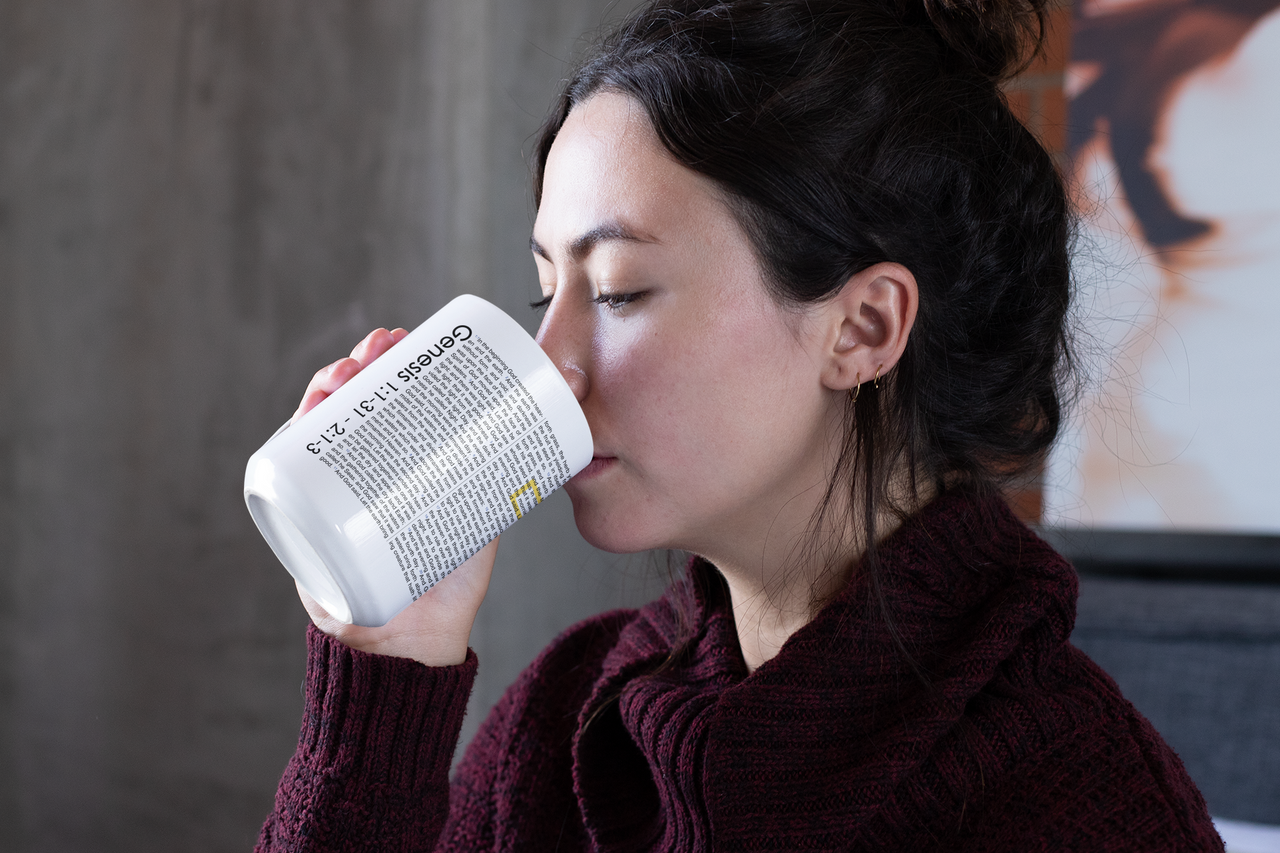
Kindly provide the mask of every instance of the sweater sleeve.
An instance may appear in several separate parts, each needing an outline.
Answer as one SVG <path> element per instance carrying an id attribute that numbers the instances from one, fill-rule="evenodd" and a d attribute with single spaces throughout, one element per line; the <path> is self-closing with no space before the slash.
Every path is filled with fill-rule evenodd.
<path id="1" fill-rule="evenodd" d="M 1053 748 L 1035 756 L 1001 782 L 984 817 L 978 816 L 965 849 L 993 853 L 1056 853 L 1060 851 L 1087 851 L 1091 853 L 1220 853 L 1224 850 L 1201 796 L 1174 753 L 1135 710 L 1125 720 L 1122 715 L 1113 725 L 1082 726 Z"/>
<path id="2" fill-rule="evenodd" d="M 470 649 L 465 663 L 454 667 L 427 667 L 412 661 L 361 653 L 323 634 L 309 626 L 305 710 L 297 749 L 279 784 L 274 807 L 261 832 L 256 853 L 284 851 L 431 850 L 449 812 L 449 769 L 478 663 Z"/>

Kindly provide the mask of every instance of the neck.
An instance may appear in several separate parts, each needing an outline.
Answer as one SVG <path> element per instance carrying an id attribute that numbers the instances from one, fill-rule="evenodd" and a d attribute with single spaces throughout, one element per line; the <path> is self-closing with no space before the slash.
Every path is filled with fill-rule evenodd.
<path id="1" fill-rule="evenodd" d="M 847 519 L 849 524 L 842 530 L 830 531 L 820 540 L 825 547 L 814 548 L 813 524 L 808 524 L 789 539 L 777 536 L 772 547 L 764 547 L 755 561 L 734 560 L 731 554 L 703 554 L 722 574 L 729 590 L 741 652 L 750 673 L 775 656 L 790 637 L 812 619 L 823 603 L 831 599 L 848 581 L 853 568 L 865 551 L 865 533 L 851 520 L 862 517 L 858 513 L 832 511 L 826 517 Z M 876 526 L 876 538 L 880 541 L 897 529 L 902 521 L 895 513 L 880 513 Z M 931 488 L 911 502 L 911 511 L 918 510 L 934 493 Z"/>
<path id="2" fill-rule="evenodd" d="M 741 651 L 749 672 L 753 672 L 761 665 L 775 656 L 790 637 L 811 620 L 814 614 L 813 601 L 824 599 L 844 582 L 832 572 L 827 590 L 818 591 L 809 583 L 795 583 L 778 590 L 730 572 L 724 572 L 730 595 Z"/>
<path id="3" fill-rule="evenodd" d="M 770 535 L 762 540 L 743 535 L 729 540 L 740 547 L 700 551 L 701 555 L 716 567 L 724 578 L 729 591 L 740 647 L 748 669 L 752 671 L 777 654 L 788 638 L 812 619 L 819 605 L 842 587 L 853 564 L 863 550 L 853 545 L 848 530 L 834 531 L 816 549 L 810 518 L 792 519 L 793 525 L 783 525 L 775 518 Z M 849 513 L 832 515 L 849 520 Z"/>

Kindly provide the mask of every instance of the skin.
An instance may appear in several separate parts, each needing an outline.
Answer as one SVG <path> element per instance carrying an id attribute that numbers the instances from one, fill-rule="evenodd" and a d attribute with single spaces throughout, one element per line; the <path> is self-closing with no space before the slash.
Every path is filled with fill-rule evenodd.
<path id="1" fill-rule="evenodd" d="M 622 94 L 600 93 L 573 109 L 550 151 L 531 245 L 547 310 L 537 340 L 558 367 L 583 407 L 595 442 L 593 462 L 566 486 L 581 534 L 595 546 L 615 552 L 672 547 L 700 554 L 714 564 L 728 581 L 744 659 L 752 670 L 776 654 L 786 639 L 812 617 L 812 601 L 840 584 L 859 550 L 852 522 L 815 539 L 811 524 L 833 470 L 844 427 L 845 397 L 859 382 L 890 371 L 901 355 L 919 302 L 915 279 L 899 264 L 878 264 L 853 276 L 834 297 L 816 306 L 782 306 L 770 295 L 752 246 L 714 183 L 676 162 L 660 144 L 642 108 Z M 317 625 L 356 647 L 436 663 L 459 663 L 496 554 L 492 544 L 380 630 L 339 625 L 303 595 Z M 346 359 L 316 374 L 298 411 L 306 411 L 405 334 L 378 329 Z M 829 517 L 852 519 L 847 505 Z"/>
<path id="2" fill-rule="evenodd" d="M 499 544 L 496 539 L 383 626 L 372 628 L 346 624 L 335 619 L 299 586 L 297 592 L 317 628 L 354 648 L 366 652 L 413 659 L 430 666 L 458 665 L 465 660 L 471 628 L 487 588 Z M 348 358 L 338 360 L 317 372 L 309 384 L 293 419 L 300 417 L 384 353 L 408 333 L 403 329 L 376 329 L 357 345 Z"/>

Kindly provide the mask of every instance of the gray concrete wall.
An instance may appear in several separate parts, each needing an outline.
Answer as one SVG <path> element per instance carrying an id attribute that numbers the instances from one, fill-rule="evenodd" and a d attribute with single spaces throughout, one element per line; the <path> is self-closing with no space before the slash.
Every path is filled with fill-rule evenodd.
<path id="1" fill-rule="evenodd" d="M 371 326 L 414 325 L 455 293 L 476 292 L 535 324 L 525 304 L 537 291 L 526 243 L 532 216 L 523 153 L 580 33 L 597 26 L 613 4 L 604 0 L 56 0 L 0 0 L 0 649 L 0 851 L 248 850 L 296 738 L 305 618 L 288 578 L 253 528 L 239 495 L 246 457 L 288 416 L 311 371 L 346 352 Z M 554 632 L 591 611 L 647 597 L 655 582 L 643 563 L 599 555 L 577 539 L 565 500 L 556 497 L 509 535 L 473 641 L 483 661 L 470 724 Z"/>

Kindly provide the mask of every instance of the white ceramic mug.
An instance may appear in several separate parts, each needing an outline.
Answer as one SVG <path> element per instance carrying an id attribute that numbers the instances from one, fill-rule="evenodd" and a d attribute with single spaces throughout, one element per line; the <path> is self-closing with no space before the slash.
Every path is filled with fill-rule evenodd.
<path id="1" fill-rule="evenodd" d="M 244 497 L 255 523 L 288 571 L 330 614 L 346 622 L 375 627 L 386 622 L 588 464 L 592 457 L 592 439 L 585 417 L 559 370 L 514 319 L 477 296 L 456 298 L 296 422 L 279 430 L 248 460 Z"/>

